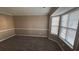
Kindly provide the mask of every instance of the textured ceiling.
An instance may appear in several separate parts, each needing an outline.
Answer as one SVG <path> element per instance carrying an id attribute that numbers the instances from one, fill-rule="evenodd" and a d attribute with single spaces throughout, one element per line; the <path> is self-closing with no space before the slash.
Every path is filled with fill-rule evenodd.
<path id="1" fill-rule="evenodd" d="M 47 15 L 49 13 L 50 9 L 50 7 L 42 8 L 44 7 L 0 7 L 0 13 L 2 14 L 15 15 Z"/>

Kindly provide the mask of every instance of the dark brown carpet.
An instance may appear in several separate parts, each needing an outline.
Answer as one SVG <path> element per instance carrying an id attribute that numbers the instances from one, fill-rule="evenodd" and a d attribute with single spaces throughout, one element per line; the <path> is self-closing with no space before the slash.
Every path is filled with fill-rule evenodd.
<path id="1" fill-rule="evenodd" d="M 15 36 L 13 37 L 8 39 L 2 42 L 0 42 L 0 51 L 61 51 L 60 47 L 54 42 L 50 40 L 47 39 L 47 38 L 33 37 L 29 37 L 19 36 Z"/>

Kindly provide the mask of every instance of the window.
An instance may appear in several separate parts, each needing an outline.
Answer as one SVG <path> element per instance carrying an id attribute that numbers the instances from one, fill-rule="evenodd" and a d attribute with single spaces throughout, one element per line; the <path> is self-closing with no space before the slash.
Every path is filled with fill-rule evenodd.
<path id="1" fill-rule="evenodd" d="M 67 28 L 68 18 L 68 14 L 66 14 L 61 17 L 61 18 L 60 31 L 59 36 L 63 39 L 65 39 L 66 35 Z"/>
<path id="2" fill-rule="evenodd" d="M 59 36 L 60 36 L 61 39 L 65 39 L 66 35 L 66 28 L 62 27 L 61 27 Z"/>
<path id="3" fill-rule="evenodd" d="M 59 21 L 59 17 L 52 17 L 51 28 L 51 34 L 53 34 L 57 35 L 58 33 Z"/>
<path id="4" fill-rule="evenodd" d="M 73 48 L 76 34 L 78 24 L 79 18 L 79 10 L 78 10 L 71 12 L 61 16 L 61 20 L 60 24 L 61 22 L 60 26 L 59 37 L 66 42 L 69 42 L 66 44 L 70 45 L 69 44 L 71 45 L 69 46 Z"/>
<path id="5" fill-rule="evenodd" d="M 76 31 L 72 29 L 68 29 L 67 32 L 66 39 L 65 37 L 66 41 L 68 41 L 73 47 L 75 38 L 76 32 Z"/>

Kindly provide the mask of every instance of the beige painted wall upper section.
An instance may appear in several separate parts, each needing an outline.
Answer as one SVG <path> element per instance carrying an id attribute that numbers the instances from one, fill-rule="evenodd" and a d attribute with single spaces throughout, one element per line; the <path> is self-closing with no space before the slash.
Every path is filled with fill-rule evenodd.
<path id="1" fill-rule="evenodd" d="M 14 24 L 12 16 L 2 15 L 0 15 L 0 30 L 9 29 L 14 28 Z"/>
<path id="2" fill-rule="evenodd" d="M 15 26 L 15 28 L 17 28 L 15 31 L 16 34 L 19 35 L 23 35 L 36 36 L 47 36 L 48 22 L 48 16 L 14 16 Z"/>
<path id="3" fill-rule="evenodd" d="M 15 32 L 13 28 L 14 28 L 14 24 L 13 17 L 12 16 L 4 15 L 0 15 L 0 40 L 6 39 L 7 38 L 15 34 Z M 9 30 L 8 31 L 8 29 L 9 29 Z"/>
<path id="4" fill-rule="evenodd" d="M 14 16 L 15 23 L 15 27 L 18 28 L 33 28 L 38 29 L 36 28 L 41 29 L 47 29 L 48 27 L 48 17 L 46 16 Z"/>

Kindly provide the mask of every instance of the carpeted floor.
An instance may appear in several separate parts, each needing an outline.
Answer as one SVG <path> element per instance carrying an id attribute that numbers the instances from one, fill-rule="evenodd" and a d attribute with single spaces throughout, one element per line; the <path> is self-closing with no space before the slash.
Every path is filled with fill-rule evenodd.
<path id="1" fill-rule="evenodd" d="M 8 39 L 2 42 L 0 42 L 0 51 L 61 51 L 60 47 L 54 42 L 50 40 L 47 39 L 47 38 L 33 37 L 29 37 L 19 36 L 15 36 L 13 37 Z"/>

